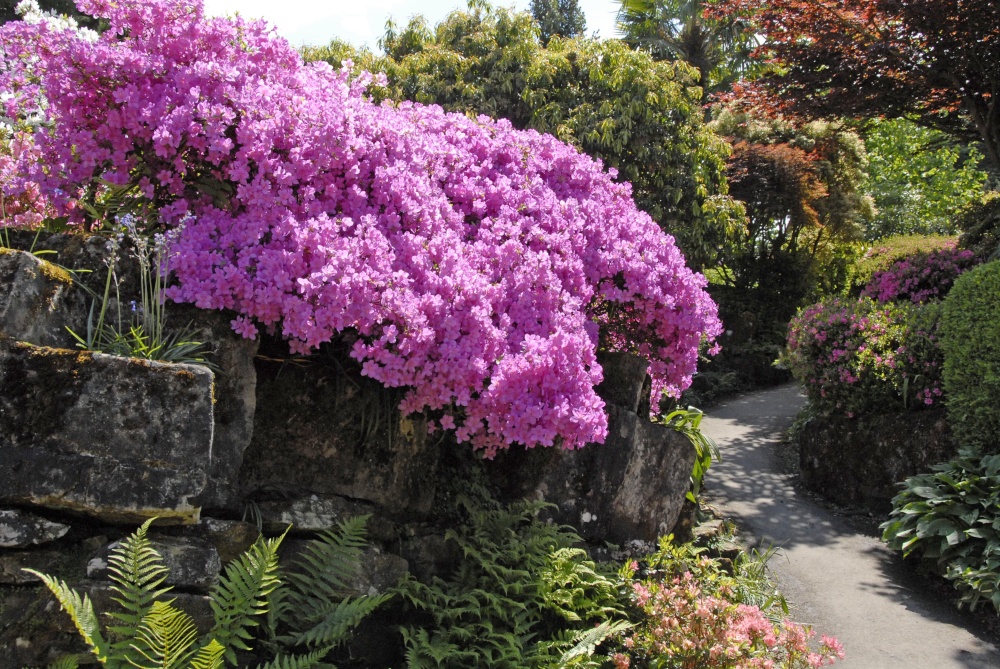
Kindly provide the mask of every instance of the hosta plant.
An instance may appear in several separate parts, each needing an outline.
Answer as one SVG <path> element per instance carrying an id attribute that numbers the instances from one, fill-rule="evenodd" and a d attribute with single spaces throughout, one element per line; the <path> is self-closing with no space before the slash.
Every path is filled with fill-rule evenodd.
<path id="1" fill-rule="evenodd" d="M 960 604 L 967 604 L 973 609 L 983 598 L 1000 612 L 1000 455 L 983 455 L 975 451 L 965 450 L 954 460 L 935 467 L 933 472 L 911 477 L 902 484 L 902 489 L 893 500 L 893 509 L 890 519 L 882 525 L 883 537 L 890 547 L 903 552 L 904 556 L 918 556 L 953 583 L 960 593 Z"/>

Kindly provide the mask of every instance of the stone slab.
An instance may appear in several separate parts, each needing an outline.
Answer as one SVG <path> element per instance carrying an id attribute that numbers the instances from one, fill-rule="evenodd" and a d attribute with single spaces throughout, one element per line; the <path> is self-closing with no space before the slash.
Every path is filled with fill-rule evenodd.
<path id="1" fill-rule="evenodd" d="M 197 520 L 201 509 L 192 502 L 204 489 L 212 458 L 213 409 L 211 372 L 202 366 L 172 365 L 94 353 L 39 347 L 0 339 L 0 463 L 0 503 L 52 508 L 81 513 L 112 523 L 137 524 L 155 515 L 167 522 L 191 523 Z"/>

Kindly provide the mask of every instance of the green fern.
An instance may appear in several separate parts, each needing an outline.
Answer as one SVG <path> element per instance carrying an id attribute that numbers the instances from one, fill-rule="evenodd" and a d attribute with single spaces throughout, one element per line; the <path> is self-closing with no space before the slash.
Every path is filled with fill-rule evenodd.
<path id="1" fill-rule="evenodd" d="M 169 592 L 170 587 L 162 587 L 169 573 L 160 556 L 152 547 L 146 534 L 154 519 L 149 519 L 134 534 L 123 540 L 118 548 L 109 555 L 108 566 L 112 583 L 112 599 L 121 607 L 121 611 L 112 611 L 107 614 L 116 624 L 109 625 L 108 630 L 117 640 L 111 643 L 111 654 L 124 660 L 126 664 L 132 664 L 132 636 L 149 613 L 154 601 Z"/>
<path id="2" fill-rule="evenodd" d="M 265 664 L 258 665 L 257 669 L 312 669 L 317 668 L 332 667 L 332 665 L 327 664 L 322 661 L 328 651 L 320 650 L 304 655 L 286 655 L 280 656 Z"/>
<path id="3" fill-rule="evenodd" d="M 596 657 L 594 648 L 616 632 L 610 631 L 599 640 L 587 634 L 596 626 L 600 631 L 620 629 L 612 619 L 626 615 L 616 598 L 620 589 L 617 575 L 602 575 L 582 550 L 572 547 L 581 540 L 567 528 L 538 521 L 537 514 L 545 506 L 538 502 L 523 502 L 507 508 L 483 508 L 466 499 L 459 500 L 469 516 L 463 526 L 445 535 L 459 547 L 464 557 L 449 581 L 438 579 L 427 585 L 408 577 L 398 589 L 404 600 L 429 621 L 401 629 L 410 669 L 476 667 L 503 669 L 556 669 L 565 653 L 576 648 L 570 667 L 592 666 L 580 658 Z"/>
<path id="4" fill-rule="evenodd" d="M 192 617 L 161 598 L 172 588 L 162 586 L 168 574 L 161 557 L 151 546 L 146 533 L 154 519 L 150 519 L 112 551 L 109 561 L 112 597 L 122 610 L 109 613 L 113 623 L 107 631 L 117 638 L 113 643 L 107 641 L 101 632 L 96 613 L 88 597 L 73 590 L 64 582 L 44 574 L 30 570 L 47 586 L 71 617 L 79 633 L 101 665 L 109 669 L 219 669 L 226 658 L 236 664 L 234 648 L 248 650 L 249 628 L 257 624 L 254 619 L 267 611 L 267 595 L 277 587 L 277 549 L 283 538 L 267 540 L 261 539 L 235 562 L 229 565 L 213 593 L 211 605 L 215 614 L 215 625 L 209 634 L 200 638 Z M 57 667 L 64 669 L 76 666 L 75 659 L 67 658 Z"/>
<path id="5" fill-rule="evenodd" d="M 229 564 L 211 594 L 211 606 L 216 621 L 209 635 L 216 640 L 225 648 L 225 660 L 234 666 L 237 662 L 235 650 L 251 650 L 248 642 L 252 640 L 250 629 L 259 625 L 257 618 L 268 611 L 268 596 L 279 586 L 277 550 L 288 530 L 276 539 L 259 538 L 256 543 L 236 560 Z"/>
<path id="6" fill-rule="evenodd" d="M 274 662 L 283 667 L 284 663 L 307 662 L 309 658 L 325 658 L 328 653 L 350 639 L 351 631 L 369 614 L 394 595 L 389 593 L 351 597 L 351 585 L 362 571 L 363 549 L 367 546 L 366 531 L 368 516 L 358 516 L 339 523 L 336 530 L 323 532 L 308 544 L 289 569 L 281 571 L 282 586 L 272 594 L 272 605 L 266 621 L 270 648 L 278 654 Z"/>
<path id="7" fill-rule="evenodd" d="M 118 659 L 109 657 L 111 647 L 101 633 L 95 611 L 89 598 L 86 594 L 82 595 L 73 590 L 63 581 L 31 569 L 25 569 L 25 571 L 38 577 L 54 595 L 64 610 L 70 615 L 79 634 L 101 664 L 107 667 L 119 667 Z"/>

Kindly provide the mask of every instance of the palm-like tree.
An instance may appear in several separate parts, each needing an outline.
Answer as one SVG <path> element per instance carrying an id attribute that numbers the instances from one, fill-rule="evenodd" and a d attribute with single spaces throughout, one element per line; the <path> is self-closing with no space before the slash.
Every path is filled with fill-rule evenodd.
<path id="1" fill-rule="evenodd" d="M 618 28 L 625 41 L 635 47 L 647 50 L 658 60 L 683 60 L 698 69 L 705 99 L 713 93 L 725 90 L 734 82 L 750 73 L 755 64 L 749 55 L 757 45 L 756 37 L 740 18 L 716 18 L 706 15 L 705 8 L 708 3 L 703 0 L 621 0 L 621 8 L 618 15 Z"/>

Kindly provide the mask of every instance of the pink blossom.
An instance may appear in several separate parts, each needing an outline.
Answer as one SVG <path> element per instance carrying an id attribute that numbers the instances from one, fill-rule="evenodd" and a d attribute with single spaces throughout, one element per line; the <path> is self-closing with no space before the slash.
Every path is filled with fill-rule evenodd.
<path id="1" fill-rule="evenodd" d="M 655 411 L 661 391 L 676 396 L 690 384 L 701 345 L 711 345 L 722 329 L 702 276 L 689 271 L 675 245 L 602 165 L 549 135 L 516 130 L 507 122 L 468 118 L 419 104 L 376 105 L 363 95 L 370 74 L 354 80 L 322 63 L 309 65 L 263 21 L 205 17 L 199 0 L 79 1 L 81 10 L 106 19 L 110 28 L 94 41 L 44 26 L 12 22 L 0 27 L 5 56 L 0 82 L 10 113 L 26 117 L 44 98 L 48 123 L 31 130 L 0 183 L 4 198 L 29 198 L 78 223 L 84 216 L 77 199 L 103 184 L 133 184 L 158 210 L 165 227 L 186 223 L 174 248 L 175 300 L 238 313 L 232 327 L 246 338 L 262 327 L 285 336 L 293 352 L 305 354 L 347 332 L 356 338 L 351 353 L 367 375 L 390 387 L 405 388 L 403 412 L 446 412 L 442 425 L 489 455 L 514 443 L 571 448 L 605 440 L 607 419 L 594 387 L 604 375 L 595 357 L 599 338 L 609 349 L 643 354 L 650 359 Z"/>

